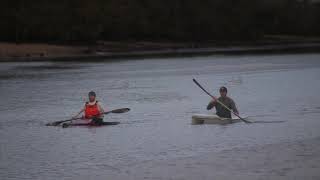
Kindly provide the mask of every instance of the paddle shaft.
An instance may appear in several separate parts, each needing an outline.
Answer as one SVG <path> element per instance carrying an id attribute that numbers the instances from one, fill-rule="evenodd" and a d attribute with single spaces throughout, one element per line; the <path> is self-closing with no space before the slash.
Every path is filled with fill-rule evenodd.
<path id="1" fill-rule="evenodd" d="M 206 90 L 194 79 L 193 78 L 194 83 L 200 88 L 207 94 L 222 106 L 232 113 L 244 122 L 247 123 L 251 123 L 251 122 L 244 119 L 240 117 L 237 113 L 233 112 L 230 108 L 225 105 L 215 97 L 212 95 Z"/>

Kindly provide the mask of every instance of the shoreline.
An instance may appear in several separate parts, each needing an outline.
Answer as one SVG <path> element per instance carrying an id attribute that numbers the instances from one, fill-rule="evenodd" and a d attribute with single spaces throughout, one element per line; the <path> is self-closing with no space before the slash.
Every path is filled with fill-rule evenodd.
<path id="1" fill-rule="evenodd" d="M 183 57 L 198 56 L 221 55 L 228 55 L 273 54 L 300 53 L 320 53 L 320 42 L 307 42 L 305 43 L 275 43 L 255 45 L 247 45 L 221 46 L 210 46 L 206 47 L 187 45 L 175 44 L 171 45 L 158 43 L 156 48 L 148 46 L 148 45 L 137 48 L 128 47 L 126 48 L 121 47 L 117 49 L 108 45 L 86 46 L 65 46 L 42 44 L 25 44 L 17 45 L 10 43 L 0 43 L 0 62 L 14 62 L 37 61 L 84 61 L 93 60 L 97 61 L 99 60 L 104 61 L 114 59 L 126 59 L 149 58 L 158 58 Z M 11 52 L 6 54 L 7 51 Z M 113 43 L 111 46 L 115 46 Z"/>

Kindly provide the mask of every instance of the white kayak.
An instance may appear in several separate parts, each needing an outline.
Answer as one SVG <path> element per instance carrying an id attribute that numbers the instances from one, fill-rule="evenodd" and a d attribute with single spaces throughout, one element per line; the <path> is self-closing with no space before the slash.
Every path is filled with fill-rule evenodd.
<path id="1" fill-rule="evenodd" d="M 202 124 L 217 124 L 222 125 L 234 123 L 241 122 L 242 120 L 237 117 L 231 118 L 222 118 L 216 115 L 204 114 L 196 114 L 192 116 L 192 123 L 193 125 Z"/>

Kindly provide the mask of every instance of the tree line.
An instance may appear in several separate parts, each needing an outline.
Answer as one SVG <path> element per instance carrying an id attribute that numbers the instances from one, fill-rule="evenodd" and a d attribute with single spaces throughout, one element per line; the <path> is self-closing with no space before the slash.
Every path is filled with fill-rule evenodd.
<path id="1" fill-rule="evenodd" d="M 319 35 L 320 29 L 320 5 L 307 0 L 302 1 L 290 0 L 282 0 L 282 2 L 267 6 L 258 0 L 201 0 L 197 1 L 191 0 L 72 0 L 34 0 L 30 1 L 22 0 L 2 0 L 0 8 L 0 41 L 27 42 L 32 41 L 62 43 L 85 42 L 94 42 L 98 40 L 115 40 L 119 41 L 126 40 L 179 41 L 209 41 L 254 40 L 262 38 L 264 34 L 279 34 L 313 36 Z"/>

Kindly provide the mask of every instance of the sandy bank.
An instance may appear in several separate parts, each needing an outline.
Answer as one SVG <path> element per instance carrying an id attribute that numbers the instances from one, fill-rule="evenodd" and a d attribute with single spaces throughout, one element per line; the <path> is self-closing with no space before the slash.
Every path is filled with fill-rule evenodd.
<path id="1" fill-rule="evenodd" d="M 143 58 L 164 57 L 187 56 L 204 56 L 218 54 L 228 55 L 237 54 L 248 54 L 291 53 L 320 52 L 320 42 L 296 43 L 283 44 L 273 43 L 254 45 L 243 44 L 225 45 L 214 46 L 209 44 L 171 43 L 136 42 L 135 42 L 101 42 L 93 46 L 67 46 L 43 44 L 24 44 L 0 43 L 0 61 L 63 61 L 98 60 L 102 60 L 122 58 Z"/>
<path id="2" fill-rule="evenodd" d="M 53 45 L 38 43 L 24 43 L 20 44 L 8 43 L 0 43 L 0 57 L 3 58 L 36 58 L 57 57 L 61 57 L 74 56 L 83 55 L 86 49 L 85 47 L 68 46 L 58 45 Z"/>

